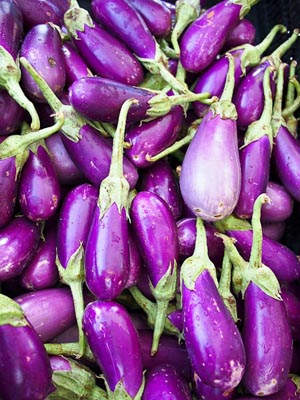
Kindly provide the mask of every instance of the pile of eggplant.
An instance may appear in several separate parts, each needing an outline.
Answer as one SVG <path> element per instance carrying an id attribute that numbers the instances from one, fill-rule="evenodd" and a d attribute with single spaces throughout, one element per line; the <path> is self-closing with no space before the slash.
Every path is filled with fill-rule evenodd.
<path id="1" fill-rule="evenodd" d="M 300 399 L 300 268 L 299 253 L 300 151 L 299 130 L 300 85 L 296 60 L 288 57 L 289 51 L 299 45 L 299 27 L 274 26 L 264 38 L 258 40 L 255 24 L 246 16 L 259 0 L 223 0 L 214 5 L 198 0 L 93 0 L 85 8 L 75 0 L 0 0 L 0 7 L 0 329 L 0 399 L 5 400 L 81 399 L 152 400 Z"/>

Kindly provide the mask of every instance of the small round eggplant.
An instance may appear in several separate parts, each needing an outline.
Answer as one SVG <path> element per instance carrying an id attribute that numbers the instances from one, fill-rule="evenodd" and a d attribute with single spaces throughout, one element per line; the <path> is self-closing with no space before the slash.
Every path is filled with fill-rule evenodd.
<path id="1" fill-rule="evenodd" d="M 116 302 L 104 301 L 99 300 L 89 304 L 85 309 L 83 319 L 83 328 L 89 345 L 99 365 L 107 383 L 109 390 L 115 394 L 115 398 L 123 398 L 134 399 L 143 388 L 143 369 L 141 349 L 138 334 L 130 317 L 125 308 Z"/>
<path id="2" fill-rule="evenodd" d="M 266 192 L 267 196 L 271 199 L 271 202 L 263 205 L 261 213 L 261 218 L 262 222 L 266 223 L 267 222 L 272 223 L 285 221 L 292 215 L 294 202 L 291 196 L 287 191 L 284 186 L 277 182 L 269 181 L 266 188 Z"/>
<path id="3" fill-rule="evenodd" d="M 142 397 L 142 400 L 158 400 L 162 398 L 172 398 L 172 400 L 192 400 L 192 395 L 187 381 L 183 377 L 176 369 L 173 365 L 167 364 L 160 364 L 147 371 L 145 375 L 145 385 Z"/>

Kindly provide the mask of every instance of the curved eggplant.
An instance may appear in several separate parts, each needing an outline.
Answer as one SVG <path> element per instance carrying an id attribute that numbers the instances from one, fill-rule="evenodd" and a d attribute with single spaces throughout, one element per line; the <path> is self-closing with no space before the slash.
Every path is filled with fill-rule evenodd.
<path id="1" fill-rule="evenodd" d="M 62 47 L 64 57 L 66 74 L 66 80 L 68 85 L 72 84 L 74 81 L 83 77 L 92 76 L 92 74 L 87 65 L 85 60 L 80 55 L 75 47 L 72 42 L 64 41 Z"/>
<path id="2" fill-rule="evenodd" d="M 246 18 L 243 18 L 231 31 L 228 36 L 227 36 L 222 48 L 222 52 L 225 52 L 236 47 L 246 44 L 253 44 L 255 40 L 256 36 L 256 27 L 253 22 Z"/>
<path id="3" fill-rule="evenodd" d="M 292 215 L 294 202 L 291 196 L 287 191 L 283 185 L 277 182 L 269 181 L 267 184 L 265 192 L 272 202 L 263 205 L 261 213 L 261 218 L 262 222 L 266 223 L 267 222 L 272 223 L 285 221 Z"/>

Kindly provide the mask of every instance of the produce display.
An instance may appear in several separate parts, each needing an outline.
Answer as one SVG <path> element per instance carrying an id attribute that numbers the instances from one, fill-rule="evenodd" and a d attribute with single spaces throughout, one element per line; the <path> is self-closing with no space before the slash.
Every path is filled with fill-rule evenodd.
<path id="1" fill-rule="evenodd" d="M 0 0 L 0 7 L 0 329 L 0 400 L 232 400 L 245 399 L 300 400 L 300 164 L 299 119 L 300 101 L 299 60 L 292 56 L 293 49 L 299 49 L 300 27 L 276 22 L 262 38 L 250 13 L 267 0 L 95 0 L 78 2 L 74 0 Z"/>

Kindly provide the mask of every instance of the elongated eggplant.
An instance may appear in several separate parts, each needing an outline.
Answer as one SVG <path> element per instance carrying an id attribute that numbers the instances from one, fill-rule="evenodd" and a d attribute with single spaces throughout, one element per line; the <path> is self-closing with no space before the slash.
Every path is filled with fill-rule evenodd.
<path id="1" fill-rule="evenodd" d="M 0 231 L 0 250 L 2 255 L 0 265 L 0 281 L 6 281 L 20 275 L 23 270 L 30 261 L 36 250 L 39 242 L 40 234 L 40 227 L 25 217 L 21 216 L 14 216 Z M 23 241 L 25 237 L 27 241 Z"/>
<path id="2" fill-rule="evenodd" d="M 104 301 L 99 300 L 89 304 L 85 309 L 83 319 L 83 328 L 90 347 L 100 367 L 106 381 L 108 389 L 113 392 L 116 399 L 140 399 L 141 393 L 143 389 L 143 370 L 141 349 L 138 334 L 128 313 L 125 308 L 116 302 Z"/>
<path id="3" fill-rule="evenodd" d="M 168 396 L 172 396 L 173 400 L 191 400 L 192 398 L 191 392 L 188 383 L 176 369 L 173 365 L 167 364 L 161 364 L 147 371 L 145 375 L 145 386 L 142 398 L 142 400 L 158 400 L 162 398 L 166 398 Z"/>
<path id="4" fill-rule="evenodd" d="M 130 224 L 128 227 L 128 234 L 129 256 L 129 270 L 125 288 L 129 288 L 137 285 L 142 274 L 143 266 L 143 262 L 142 257 L 140 251 L 138 247 L 137 241 L 131 226 Z"/>
<path id="5" fill-rule="evenodd" d="M 0 112 L 1 116 L 0 129 L 0 135 L 8 135 L 20 128 L 23 120 L 25 117 L 25 112 L 23 108 L 8 94 L 6 90 L 0 90 Z"/>
<path id="6" fill-rule="evenodd" d="M 22 13 L 20 9 L 15 0 L 5 0 L 1 2 L 0 13 L 0 42 L 2 47 L 9 52 L 14 59 L 16 59 L 19 51 L 23 34 L 23 18 Z"/>
<path id="7" fill-rule="evenodd" d="M 280 242 L 282 239 L 286 231 L 287 225 L 284 221 L 281 221 L 277 222 L 262 222 L 262 227 L 263 235 L 275 241 Z"/>
<path id="8" fill-rule="evenodd" d="M 243 18 L 231 31 L 228 36 L 227 36 L 222 48 L 222 53 L 239 46 L 246 44 L 253 44 L 255 40 L 256 36 L 256 27 L 248 18 Z"/>
<path id="9" fill-rule="evenodd" d="M 66 74 L 63 54 L 62 49 L 62 42 L 61 37 L 57 29 L 52 24 L 37 24 L 27 32 L 20 49 L 20 57 L 25 57 L 41 75 L 56 94 L 61 93 L 65 85 L 66 79 Z M 22 86 L 30 98 L 36 101 L 41 102 L 46 101 L 39 87 L 30 75 L 25 68 L 21 67 L 22 73 L 22 79 L 21 77 Z"/>
<path id="10" fill-rule="evenodd" d="M 266 188 L 266 192 L 267 196 L 271 199 L 271 202 L 263 205 L 261 212 L 261 218 L 262 222 L 266 223 L 267 222 L 272 223 L 277 222 L 281 222 L 286 220 L 292 215 L 294 202 L 291 196 L 287 191 L 282 184 L 273 181 L 269 181 Z"/>
<path id="11" fill-rule="evenodd" d="M 65 287 L 64 287 L 39 290 L 34 292 L 25 293 L 13 298 L 21 307 L 26 317 L 37 333 L 41 341 L 45 343 L 51 340 L 75 323 L 75 314 L 71 291 Z"/>
<path id="12" fill-rule="evenodd" d="M 66 75 L 66 83 L 69 85 L 73 83 L 74 81 L 83 77 L 92 76 L 92 72 L 89 69 L 84 58 L 82 58 L 73 44 L 68 41 L 64 41 L 62 47 L 62 49 L 64 56 Z"/>
<path id="13" fill-rule="evenodd" d="M 294 340 L 299 340 L 300 338 L 300 317 L 299 319 L 300 311 L 300 300 L 298 296 L 297 296 L 291 291 L 287 288 L 283 287 L 281 287 L 281 296 L 282 296 L 285 307 L 290 328 L 293 339 Z"/>
<path id="14" fill-rule="evenodd" d="M 0 395 L 3 400 L 12 400 L 16 399 L 33 400 L 38 400 L 46 398 L 52 388 L 51 384 L 52 370 L 48 356 L 44 347 L 36 332 L 28 322 L 24 315 L 20 306 L 13 300 L 8 297 L 1 294 L 0 299 L 1 304 L 0 349 Z"/>
<path id="15" fill-rule="evenodd" d="M 195 375 L 193 385 L 194 383 L 194 390 L 199 399 L 204 400 L 229 400 L 236 399 L 235 395 L 237 390 L 235 389 L 233 390 L 229 393 L 225 392 L 225 393 L 220 389 L 206 384 L 198 377 L 200 376 L 196 376 Z"/>
<path id="16" fill-rule="evenodd" d="M 111 34 L 96 23 L 90 15 L 88 11 L 79 7 L 71 7 L 64 15 L 64 21 L 70 35 L 71 35 L 73 42 L 81 55 L 91 70 L 95 74 L 112 80 L 130 85 L 137 85 L 141 83 L 144 75 L 142 66 L 137 59 L 124 43 L 118 40 L 115 35 Z"/>
<path id="17" fill-rule="evenodd" d="M 234 86 L 234 60 L 232 55 L 228 54 L 230 65 L 227 76 L 227 81 L 222 96 L 216 103 L 212 104 L 209 112 L 205 115 L 185 153 L 180 174 L 180 187 L 184 202 L 196 216 L 200 217 L 206 221 L 213 221 L 220 220 L 231 214 L 238 201 L 241 185 L 241 169 L 238 151 L 237 128 L 236 123 L 237 115 L 235 105 L 231 102 Z"/>

